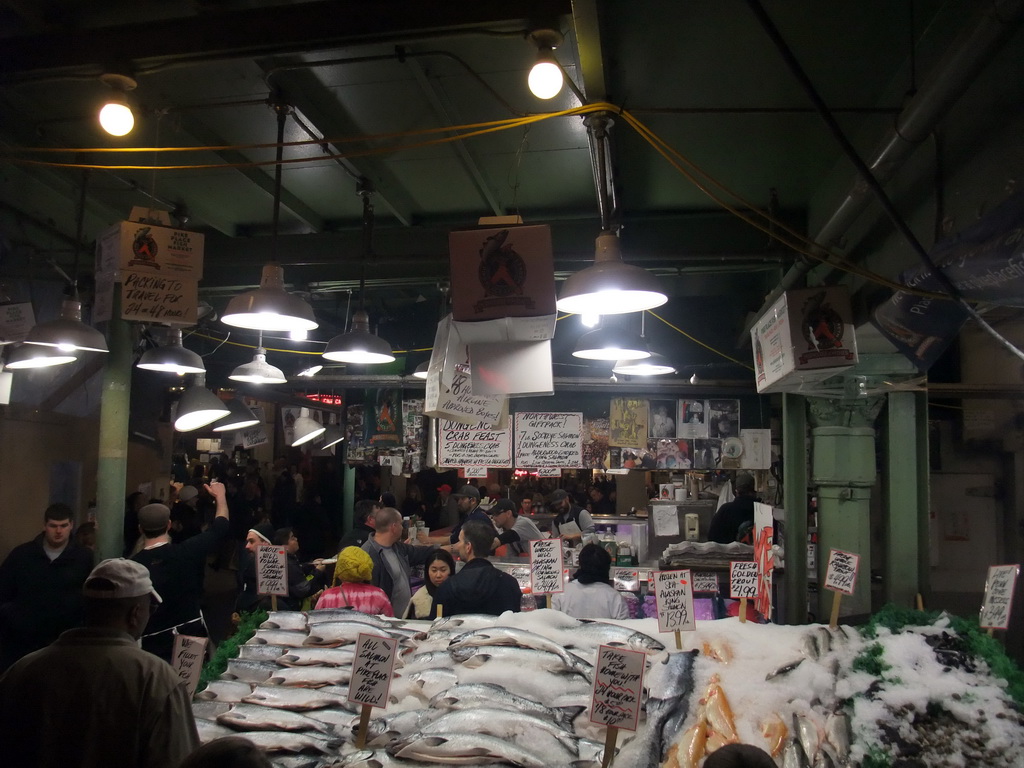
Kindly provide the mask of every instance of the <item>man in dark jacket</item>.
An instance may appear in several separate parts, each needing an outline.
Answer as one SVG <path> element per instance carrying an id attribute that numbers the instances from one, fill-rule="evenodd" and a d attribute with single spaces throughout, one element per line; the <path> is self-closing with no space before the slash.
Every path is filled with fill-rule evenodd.
<path id="1" fill-rule="evenodd" d="M 490 525 L 490 519 L 487 513 L 481 508 L 480 503 L 481 496 L 478 488 L 468 484 L 461 487 L 458 492 L 451 495 L 457 499 L 457 507 L 460 521 L 453 527 L 449 539 L 450 543 L 454 545 L 459 541 L 459 534 L 462 526 L 469 520 L 475 520 Z"/>
<path id="2" fill-rule="evenodd" d="M 754 479 L 749 473 L 739 473 L 734 482 L 735 499 L 722 505 L 714 515 L 709 528 L 708 541 L 726 544 L 735 542 L 740 528 L 744 523 L 754 523 L 754 505 L 758 498 L 755 493 L 755 484 Z"/>
<path id="3" fill-rule="evenodd" d="M 596 528 L 591 515 L 588 511 L 574 504 L 572 499 L 568 492 L 563 489 L 557 489 L 551 493 L 548 499 L 549 508 L 556 516 L 552 523 L 553 535 L 575 543 L 580 541 L 584 535 L 594 533 Z M 573 523 L 579 530 L 577 531 L 561 530 L 566 523 Z"/>
<path id="4" fill-rule="evenodd" d="M 75 545 L 71 539 L 73 512 L 67 505 L 58 503 L 49 506 L 44 513 L 44 530 L 35 539 L 14 548 L 0 567 L 0 670 L 5 669 L 22 656 L 49 645 L 62 631 L 81 625 L 83 608 L 81 589 L 93 566 L 93 554 L 91 550 Z"/>
<path id="5" fill-rule="evenodd" d="M 473 613 L 479 613 L 497 616 L 506 611 L 518 612 L 521 606 L 522 592 L 516 579 L 509 574 L 499 570 L 486 558 L 494 539 L 493 525 L 475 520 L 468 520 L 460 530 L 459 545 L 465 565 L 460 571 L 443 582 L 436 591 L 429 615 L 435 616 L 439 605 L 443 616 Z"/>
<path id="6" fill-rule="evenodd" d="M 374 516 L 383 506 L 376 501 L 368 499 L 364 499 L 355 503 L 354 510 L 354 525 L 352 529 L 343 535 L 338 544 L 336 552 L 340 553 L 345 548 L 351 546 L 362 547 L 366 540 L 374 534 L 372 522 Z"/>
<path id="7" fill-rule="evenodd" d="M 383 507 L 373 517 L 374 535 L 368 538 L 361 548 L 370 555 L 373 562 L 372 583 L 386 592 L 397 617 L 404 615 L 412 594 L 409 580 L 411 568 L 417 565 L 424 565 L 436 548 L 432 546 L 413 546 L 402 541 L 403 525 L 402 516 L 398 510 L 390 507 Z"/>
<path id="8" fill-rule="evenodd" d="M 172 543 L 170 535 L 170 509 L 164 505 L 157 503 L 147 505 L 139 510 L 139 527 L 144 539 L 143 549 L 131 558 L 148 568 L 154 586 L 163 598 L 163 602 L 150 619 L 142 636 L 142 648 L 169 662 L 173 651 L 175 628 L 179 634 L 206 637 L 207 632 L 200 608 L 203 593 L 207 557 L 219 549 L 230 528 L 225 486 L 216 480 L 204 486 L 216 502 L 216 515 L 211 525 L 206 530 L 179 543 Z"/>

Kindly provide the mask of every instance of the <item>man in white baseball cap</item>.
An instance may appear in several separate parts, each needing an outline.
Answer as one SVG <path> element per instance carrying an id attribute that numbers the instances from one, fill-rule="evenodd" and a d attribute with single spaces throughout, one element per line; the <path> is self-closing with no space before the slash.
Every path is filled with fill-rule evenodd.
<path id="1" fill-rule="evenodd" d="M 199 745 L 186 682 L 165 662 L 138 647 L 137 642 L 149 620 L 151 609 L 161 602 L 145 565 L 118 557 L 104 561 L 91 571 L 82 588 L 86 626 L 65 631 L 48 647 L 25 656 L 0 677 L 0 738 L 5 746 L 4 764 L 16 768 L 130 766 L 134 768 L 174 768 Z"/>

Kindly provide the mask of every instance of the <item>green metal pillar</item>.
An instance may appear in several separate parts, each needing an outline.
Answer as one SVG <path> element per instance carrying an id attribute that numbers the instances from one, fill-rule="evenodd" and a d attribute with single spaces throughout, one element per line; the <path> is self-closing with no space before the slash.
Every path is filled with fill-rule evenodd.
<path id="1" fill-rule="evenodd" d="M 784 585 L 785 589 L 784 614 L 778 618 L 788 624 L 803 624 L 807 617 L 807 502 L 806 399 L 801 395 L 785 393 L 783 397 L 783 501 L 786 512 L 785 529 L 785 564 Z"/>
<path id="2" fill-rule="evenodd" d="M 916 395 L 912 392 L 891 392 L 888 396 L 886 427 L 885 516 L 885 600 L 906 608 L 913 608 L 916 594 L 920 591 L 919 576 L 919 449 Z"/>
<path id="3" fill-rule="evenodd" d="M 341 521 L 343 534 L 352 530 L 353 526 L 355 493 L 356 477 L 355 466 L 346 462 L 343 469 L 343 502 L 342 517 Z"/>
<path id="4" fill-rule="evenodd" d="M 132 350 L 131 324 L 121 319 L 120 299 L 115 289 L 113 307 L 113 317 L 108 326 L 108 338 L 109 350 L 103 375 L 100 417 L 97 480 L 97 544 L 99 557 L 103 559 L 121 556 L 123 548 L 124 507 L 126 490 L 128 434 L 130 405 Z"/>
<path id="5" fill-rule="evenodd" d="M 924 597 L 930 593 L 930 452 L 929 444 L 930 436 L 928 417 L 928 392 L 915 392 L 916 413 L 917 461 L 916 477 L 918 490 L 917 499 L 918 575 L 919 591 Z"/>

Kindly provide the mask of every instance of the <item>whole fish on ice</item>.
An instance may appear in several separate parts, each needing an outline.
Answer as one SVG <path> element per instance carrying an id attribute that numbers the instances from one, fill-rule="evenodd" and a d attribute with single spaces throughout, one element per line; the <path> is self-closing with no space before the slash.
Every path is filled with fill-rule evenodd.
<path id="1" fill-rule="evenodd" d="M 353 708 L 358 711 L 358 706 L 348 704 L 348 687 L 327 686 L 319 688 L 307 688 L 270 685 L 256 687 L 241 699 L 244 703 L 257 704 L 267 707 L 274 707 L 296 711 L 300 711 L 330 707 Z"/>
<path id="2" fill-rule="evenodd" d="M 195 698 L 202 700 L 212 700 L 230 703 L 235 703 L 240 701 L 251 693 L 253 689 L 253 685 L 245 682 L 225 680 L 216 680 L 209 683 L 205 689 L 195 694 Z"/>
<path id="3" fill-rule="evenodd" d="M 647 768 L 660 766 L 689 709 L 690 698 L 694 687 L 694 662 L 698 651 L 669 653 L 660 663 L 654 665 L 647 679 L 649 693 L 646 706 L 646 734 L 638 765 Z"/>
<path id="4" fill-rule="evenodd" d="M 217 716 L 217 723 L 243 730 L 261 730 L 316 731 L 329 734 L 333 729 L 324 723 L 299 713 L 287 710 L 243 703 L 234 706 L 227 712 Z"/>
<path id="5" fill-rule="evenodd" d="M 429 704 L 433 708 L 456 709 L 487 707 L 543 718 L 570 728 L 576 717 L 583 711 L 584 707 L 572 706 L 555 708 L 525 697 L 510 692 L 501 686 L 496 684 L 476 683 L 455 686 L 431 699 Z"/>

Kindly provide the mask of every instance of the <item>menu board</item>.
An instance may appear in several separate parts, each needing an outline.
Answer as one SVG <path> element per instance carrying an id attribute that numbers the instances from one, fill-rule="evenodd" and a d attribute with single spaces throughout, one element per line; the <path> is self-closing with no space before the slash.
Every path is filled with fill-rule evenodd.
<path id="1" fill-rule="evenodd" d="M 679 630 L 696 630 L 691 576 L 689 570 L 673 570 L 671 571 L 654 571 L 654 588 L 657 605 L 659 632 L 667 632 Z"/>
<path id="2" fill-rule="evenodd" d="M 982 628 L 991 629 L 1008 629 L 1010 613 L 1016 581 L 1019 571 L 1019 565 L 1001 565 L 989 567 L 985 588 L 984 599 L 979 623 Z"/>
<path id="3" fill-rule="evenodd" d="M 582 468 L 582 433 L 583 413 L 522 412 L 515 415 L 515 449 L 517 466 L 536 467 Z"/>
<path id="4" fill-rule="evenodd" d="M 512 468 L 512 437 L 510 429 L 493 429 L 467 425 L 447 419 L 440 419 L 438 432 L 439 466 L 447 467 L 482 466 L 500 468 Z"/>
<path id="5" fill-rule="evenodd" d="M 859 562 L 859 555 L 835 549 L 830 551 L 824 588 L 848 595 L 854 595 L 856 579 Z"/>
<path id="6" fill-rule="evenodd" d="M 543 594 L 558 593 L 563 591 L 563 560 L 562 543 L 561 538 L 530 540 L 531 577 L 532 594 Z"/>
<path id="7" fill-rule="evenodd" d="M 257 594 L 263 594 L 288 596 L 287 572 L 287 554 L 286 549 L 270 545 L 263 545 L 256 548 Z"/>
<path id="8" fill-rule="evenodd" d="M 353 662 L 351 679 L 349 685 L 348 702 L 382 708 L 387 707 L 398 643 L 395 639 L 370 634 L 358 633 L 355 655 Z"/>
<path id="9" fill-rule="evenodd" d="M 594 723 L 635 731 L 637 727 L 646 659 L 646 653 L 601 645 L 595 666 L 590 720 Z"/>

